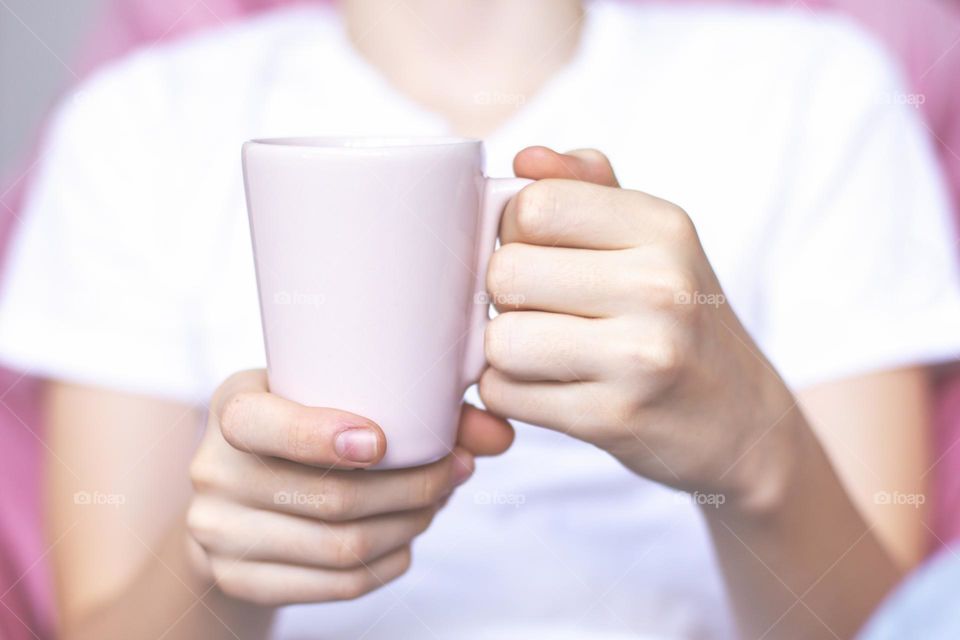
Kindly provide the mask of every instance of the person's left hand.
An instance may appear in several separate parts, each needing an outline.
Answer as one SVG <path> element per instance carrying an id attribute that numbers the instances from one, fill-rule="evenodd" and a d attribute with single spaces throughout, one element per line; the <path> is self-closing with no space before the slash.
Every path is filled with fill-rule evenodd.
<path id="1" fill-rule="evenodd" d="M 496 414 L 564 432 L 604 449 L 638 474 L 682 489 L 723 494 L 739 504 L 761 503 L 777 486 L 770 473 L 787 462 L 791 428 L 776 429 L 777 437 L 763 437 L 794 403 L 789 391 L 753 343 L 727 302 L 689 216 L 677 205 L 640 192 L 620 188 L 608 160 L 598 151 L 579 151 L 561 155 L 541 146 L 523 150 L 515 160 L 516 175 L 538 180 L 521 191 L 507 206 L 501 228 L 502 245 L 490 263 L 486 284 L 500 314 L 486 328 L 485 351 L 490 366 L 480 380 L 480 394 L 488 409 Z"/>

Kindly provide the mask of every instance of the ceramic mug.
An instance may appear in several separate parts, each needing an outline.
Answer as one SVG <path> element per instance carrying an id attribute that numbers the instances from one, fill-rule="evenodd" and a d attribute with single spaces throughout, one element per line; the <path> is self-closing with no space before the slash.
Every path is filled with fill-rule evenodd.
<path id="1" fill-rule="evenodd" d="M 386 432 L 387 450 L 377 469 L 422 465 L 447 455 L 454 446 L 463 391 L 477 380 L 484 366 L 483 331 L 490 313 L 484 280 L 505 205 L 529 180 L 485 178 L 482 141 L 456 138 L 287 138 L 249 141 L 243 147 L 243 167 L 271 392 L 305 405 L 341 409 L 372 419 Z"/>

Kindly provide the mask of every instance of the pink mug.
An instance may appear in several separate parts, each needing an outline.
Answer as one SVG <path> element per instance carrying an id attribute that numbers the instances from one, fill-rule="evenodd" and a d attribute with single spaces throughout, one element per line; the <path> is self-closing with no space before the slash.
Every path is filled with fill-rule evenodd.
<path id="1" fill-rule="evenodd" d="M 428 463 L 447 455 L 455 445 L 460 403 L 465 389 L 477 380 L 484 366 L 483 332 L 490 313 L 484 279 L 506 202 L 530 181 L 517 179 L 493 179 L 483 176 L 483 142 L 456 138 L 293 138 L 249 141 L 243 147 L 244 175 L 271 392 L 304 405 L 343 409 L 376 421 L 387 435 L 387 453 L 377 468 L 400 468 Z"/>

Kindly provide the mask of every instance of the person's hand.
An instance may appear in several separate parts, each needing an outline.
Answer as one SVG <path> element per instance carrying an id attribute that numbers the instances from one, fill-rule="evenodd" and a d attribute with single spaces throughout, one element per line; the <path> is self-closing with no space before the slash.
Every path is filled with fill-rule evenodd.
<path id="1" fill-rule="evenodd" d="M 190 468 L 195 492 L 186 517 L 193 564 L 226 595 L 265 606 L 350 599 L 375 589 L 404 573 L 411 563 L 410 542 L 426 529 L 451 492 L 474 472 L 474 456 L 499 454 L 509 447 L 514 433 L 506 422 L 467 405 L 462 414 L 458 446 L 451 456 L 418 468 L 390 471 L 357 471 L 380 461 L 388 444 L 381 429 L 368 419 L 335 409 L 306 407 L 269 394 L 264 371 L 247 371 L 232 376 L 216 391 L 204 437 Z"/>
<path id="2" fill-rule="evenodd" d="M 496 414 L 564 432 L 605 449 L 638 474 L 683 489 L 722 493 L 742 504 L 763 500 L 758 479 L 783 461 L 788 447 L 774 447 L 777 438 L 760 438 L 793 403 L 785 385 L 761 355 L 729 306 L 687 214 L 674 204 L 640 192 L 620 188 L 608 160 L 599 152 L 590 150 L 561 155 L 541 146 L 522 151 L 515 160 L 516 175 L 539 180 L 522 190 L 507 207 L 501 227 L 501 247 L 491 259 L 486 283 L 500 313 L 486 328 L 485 349 L 489 367 L 480 380 L 479 392 L 487 408 Z M 778 489 L 768 482 L 763 490 Z"/>

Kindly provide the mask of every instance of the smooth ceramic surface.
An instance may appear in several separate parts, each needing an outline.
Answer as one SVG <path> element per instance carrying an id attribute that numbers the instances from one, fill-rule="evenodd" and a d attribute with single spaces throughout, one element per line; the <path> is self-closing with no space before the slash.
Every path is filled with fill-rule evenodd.
<path id="1" fill-rule="evenodd" d="M 454 445 L 462 393 L 483 371 L 483 327 L 489 311 L 483 284 L 503 208 L 511 196 L 529 181 L 513 179 L 495 180 L 483 176 L 483 149 L 481 141 L 452 138 L 404 139 L 292 138 L 246 142 L 243 148 L 243 163 L 271 391 L 308 406 L 335 407 L 365 416 L 379 423 L 387 435 L 387 452 L 378 469 L 424 464 L 448 454 Z"/>

